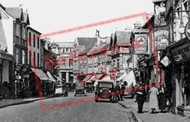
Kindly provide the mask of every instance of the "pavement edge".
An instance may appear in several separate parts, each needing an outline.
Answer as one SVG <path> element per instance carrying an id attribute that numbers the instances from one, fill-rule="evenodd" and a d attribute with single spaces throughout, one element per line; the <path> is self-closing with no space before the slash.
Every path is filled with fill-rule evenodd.
<path id="1" fill-rule="evenodd" d="M 132 108 L 131 113 L 132 111 L 132 113 L 135 117 L 137 121 L 138 122 L 144 122 L 141 117 L 136 113 L 138 112 L 134 112 L 136 111 Z M 118 102 L 118 104 L 125 108 L 129 108 L 127 106 L 120 102 Z"/>

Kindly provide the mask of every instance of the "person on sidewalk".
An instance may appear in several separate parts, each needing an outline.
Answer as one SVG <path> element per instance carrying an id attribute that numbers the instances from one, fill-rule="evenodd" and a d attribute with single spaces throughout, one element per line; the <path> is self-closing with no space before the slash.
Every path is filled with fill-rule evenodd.
<path id="1" fill-rule="evenodd" d="M 138 107 L 138 111 L 136 112 L 140 113 L 143 113 L 143 105 L 146 97 L 146 93 L 144 88 L 144 84 L 142 83 L 140 83 L 140 85 L 136 92 L 136 98 Z"/>
<path id="2" fill-rule="evenodd" d="M 165 90 L 166 92 L 164 85 L 165 84 L 161 84 L 161 85 L 159 89 L 159 110 L 160 108 L 161 112 L 165 112 L 166 104 L 166 99 Z"/>
<path id="3" fill-rule="evenodd" d="M 116 81 L 115 92 L 116 97 L 117 96 L 119 101 L 123 100 L 122 99 L 121 92 L 120 81 Z"/>
<path id="4" fill-rule="evenodd" d="M 159 91 L 158 93 L 158 88 L 156 88 L 156 84 L 154 83 L 152 83 L 152 86 L 149 91 L 148 91 L 150 96 L 149 97 L 149 105 L 152 111 L 150 112 L 152 113 L 156 113 L 156 110 L 158 110 L 158 97 Z"/>

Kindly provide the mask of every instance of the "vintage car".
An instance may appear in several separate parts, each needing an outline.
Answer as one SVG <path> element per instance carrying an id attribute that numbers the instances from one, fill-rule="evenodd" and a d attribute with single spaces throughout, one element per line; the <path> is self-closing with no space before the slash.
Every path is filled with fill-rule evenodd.
<path id="1" fill-rule="evenodd" d="M 68 92 L 64 85 L 62 84 L 57 84 L 56 86 L 55 84 L 55 89 L 54 96 L 58 96 L 63 95 L 66 97 L 68 96 Z"/>
<path id="2" fill-rule="evenodd" d="M 110 99 L 111 102 L 115 102 L 114 97 L 115 99 L 114 94 L 114 81 L 110 80 L 97 80 L 96 83 L 97 81 L 97 85 L 95 87 L 95 101 L 98 102 L 98 99 Z"/>
<path id="3" fill-rule="evenodd" d="M 75 96 L 79 95 L 77 94 L 84 95 L 86 96 L 86 92 L 85 83 L 80 82 L 76 82 L 75 85 L 74 96 Z"/>

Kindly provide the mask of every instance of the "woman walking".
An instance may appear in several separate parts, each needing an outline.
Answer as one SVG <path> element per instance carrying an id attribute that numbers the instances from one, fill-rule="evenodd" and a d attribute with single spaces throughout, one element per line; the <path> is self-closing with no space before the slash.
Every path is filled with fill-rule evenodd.
<path id="1" fill-rule="evenodd" d="M 164 85 L 162 84 L 159 89 L 159 107 L 161 111 L 161 112 L 165 112 L 166 104 L 166 99 L 165 90 L 166 92 Z"/>
<path id="2" fill-rule="evenodd" d="M 155 113 L 156 110 L 158 110 L 158 95 L 159 93 L 157 87 L 156 89 L 156 84 L 154 83 L 152 83 L 152 86 L 149 91 L 150 96 L 149 99 L 149 105 L 152 111 L 151 112 L 151 113 Z"/>

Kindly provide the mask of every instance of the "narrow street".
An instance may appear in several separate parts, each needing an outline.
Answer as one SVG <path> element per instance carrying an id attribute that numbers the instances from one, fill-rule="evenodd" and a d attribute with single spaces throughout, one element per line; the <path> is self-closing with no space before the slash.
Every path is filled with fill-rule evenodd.
<path id="1" fill-rule="evenodd" d="M 130 108 L 125 108 L 120 105 L 117 103 L 112 103 L 108 101 L 110 100 L 103 100 L 99 102 L 96 102 L 92 100 L 93 101 L 82 102 L 84 103 L 78 103 L 68 106 L 60 107 L 53 109 L 48 110 L 46 111 L 42 110 L 40 103 L 40 101 L 37 101 L 32 103 L 13 106 L 0 109 L 0 118 L 1 122 L 135 122 L 133 121 L 134 119 L 132 113 L 130 112 Z M 73 93 L 69 93 L 69 97 L 64 97 L 62 96 L 48 99 L 44 100 L 45 105 L 48 106 L 59 104 L 66 102 L 73 101 L 79 101 L 79 100 L 84 98 L 93 97 L 94 93 L 90 93 L 89 92 L 87 96 L 80 96 L 74 97 Z"/>

